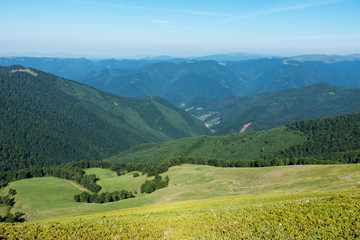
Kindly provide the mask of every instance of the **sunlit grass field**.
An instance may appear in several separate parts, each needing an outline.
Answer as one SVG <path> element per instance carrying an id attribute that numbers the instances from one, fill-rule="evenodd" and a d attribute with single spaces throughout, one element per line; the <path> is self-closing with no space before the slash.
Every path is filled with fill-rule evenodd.
<path id="1" fill-rule="evenodd" d="M 142 183 L 144 183 L 146 179 L 148 179 L 146 175 L 141 175 L 141 173 L 139 173 L 140 176 L 134 178 L 132 173 L 121 176 L 121 177 L 117 176 L 117 172 L 111 171 L 107 169 L 95 168 L 90 168 L 92 169 L 87 169 L 84 171 L 88 174 L 94 174 L 100 179 L 97 183 L 103 187 L 102 191 L 106 190 L 111 192 L 116 191 L 120 189 L 125 189 L 123 190 L 131 191 L 134 193 L 135 191 L 140 192 L 140 188 Z"/>
<path id="2" fill-rule="evenodd" d="M 53 219 L 99 213 L 107 211 L 116 210 L 162 203 L 179 202 L 187 200 L 205 199 L 232 196 L 264 196 L 269 195 L 318 192 L 360 188 L 360 164 L 350 165 L 308 165 L 255 168 L 218 168 L 210 166 L 190 165 L 185 165 L 173 167 L 163 174 L 170 176 L 170 182 L 168 187 L 149 194 L 137 194 L 135 198 L 103 204 L 89 203 L 78 203 L 73 200 L 73 196 L 84 190 L 81 186 L 71 181 L 49 177 L 28 179 L 13 182 L 2 192 L 6 192 L 9 187 L 17 190 L 16 203 L 12 211 L 25 212 L 28 221 Z M 87 174 L 96 174 L 100 179 L 99 184 L 103 186 L 103 191 L 111 191 L 125 189 L 132 191 L 136 191 L 147 176 L 142 175 L 134 179 L 131 172 L 117 177 L 115 172 L 104 169 L 86 169 Z"/>
<path id="3" fill-rule="evenodd" d="M 11 239 L 271 239 L 357 239 L 360 235 L 360 193 L 359 189 L 305 193 L 273 194 L 229 197 L 168 203 L 121 210 L 80 217 L 16 224 L 0 224 L 0 238 Z"/>

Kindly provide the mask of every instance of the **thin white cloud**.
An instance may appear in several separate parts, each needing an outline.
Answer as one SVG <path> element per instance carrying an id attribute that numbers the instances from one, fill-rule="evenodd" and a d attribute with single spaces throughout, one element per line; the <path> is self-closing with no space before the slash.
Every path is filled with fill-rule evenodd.
<path id="1" fill-rule="evenodd" d="M 219 24 L 223 24 L 232 22 L 244 19 L 254 18 L 262 16 L 264 16 L 272 14 L 284 12 L 298 10 L 310 8 L 317 7 L 334 4 L 347 1 L 349 0 L 333 0 L 331 1 L 323 2 L 310 4 L 300 5 L 282 8 L 268 10 L 266 11 L 260 12 L 244 15 L 235 16 L 235 17 L 216 23 Z"/>
<path id="2" fill-rule="evenodd" d="M 85 4 L 101 4 L 113 8 L 128 9 L 143 10 L 156 11 L 171 12 L 187 14 L 191 15 L 204 16 L 216 17 L 225 18 L 225 20 L 214 23 L 217 24 L 223 24 L 241 20 L 244 19 L 254 18 L 269 15 L 278 13 L 298 10 L 329 5 L 348 1 L 350 0 L 331 0 L 308 4 L 305 4 L 287 7 L 267 10 L 243 15 L 239 15 L 226 13 L 199 11 L 183 9 L 159 8 L 148 7 L 138 6 L 132 6 L 119 4 L 115 4 L 103 1 L 97 1 L 89 0 L 91 1 L 83 0 L 68 0 L 68 1 L 80 3 Z M 154 19 L 150 22 L 159 23 L 166 23 L 168 22 L 160 20 Z"/>
<path id="3" fill-rule="evenodd" d="M 314 35 L 306 36 L 308 35 L 300 36 L 267 36 L 254 38 L 254 39 L 263 41 L 264 40 L 320 40 L 339 39 L 360 39 L 360 35 L 354 35 L 356 34 L 352 35 Z"/>
<path id="4" fill-rule="evenodd" d="M 209 12 L 205 11 L 199 11 L 183 9 L 160 8 L 147 7 L 137 6 L 124 5 L 120 4 L 116 4 L 100 1 L 96 1 L 76 0 L 68 0 L 68 1 L 77 3 L 82 4 L 99 4 L 110 7 L 115 8 L 127 9 L 144 10 L 160 11 L 167 12 L 174 12 L 187 14 L 192 15 L 206 16 L 219 17 L 234 17 L 234 15 L 226 13 Z"/>
<path id="5" fill-rule="evenodd" d="M 150 22 L 160 24 L 170 24 L 171 22 L 170 21 L 155 19 L 150 19 Z"/>

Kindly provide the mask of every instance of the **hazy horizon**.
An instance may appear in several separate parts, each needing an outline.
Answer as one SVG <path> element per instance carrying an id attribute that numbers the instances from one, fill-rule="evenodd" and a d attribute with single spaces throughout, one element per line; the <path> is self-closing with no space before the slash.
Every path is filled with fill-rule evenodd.
<path id="1" fill-rule="evenodd" d="M 354 0 L 301 0 L 287 1 L 283 0 L 269 1 L 262 0 L 250 1 L 184 1 L 170 1 L 160 0 L 152 3 L 142 0 L 131 1 L 105 0 L 75 0 L 53 1 L 36 0 L 32 1 L 19 0 L 7 1 L 2 2 L 0 49 L 0 55 L 13 56 L 81 57 L 94 58 L 136 58 L 167 55 L 176 57 L 199 56 L 233 53 L 245 53 L 276 56 L 292 56 L 310 54 L 348 55 L 360 52 L 360 32 L 358 26 L 360 22 L 360 1 Z"/>

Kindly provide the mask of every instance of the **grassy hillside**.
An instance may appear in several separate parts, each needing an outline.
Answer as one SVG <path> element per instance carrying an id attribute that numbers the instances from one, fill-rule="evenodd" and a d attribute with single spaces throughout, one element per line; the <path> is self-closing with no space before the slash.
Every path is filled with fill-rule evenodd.
<path id="1" fill-rule="evenodd" d="M 245 124 L 249 124 L 245 131 L 254 131 L 269 129 L 275 127 L 284 125 L 294 121 L 319 118 L 360 112 L 360 89 L 351 89 L 343 87 L 337 87 L 325 84 L 316 84 L 304 88 L 292 89 L 287 89 L 279 91 L 269 92 L 252 96 L 242 97 L 236 97 L 221 99 L 210 100 L 200 99 L 194 99 L 180 106 L 203 121 L 214 131 L 216 135 L 222 135 L 232 133 L 239 133 Z"/>
<path id="2" fill-rule="evenodd" d="M 360 196 L 359 190 L 351 190 L 349 191 L 325 192 L 318 194 L 292 194 L 243 197 L 231 197 L 201 201 L 189 201 L 173 204 L 166 204 L 104 213 L 82 217 L 9 225 L 11 224 L 0 224 L 0 237 L 9 238 L 44 238 L 48 239 L 71 238 L 98 239 L 217 239 L 311 239 L 357 239 L 359 235 L 359 224 L 358 219 Z"/>
<path id="3" fill-rule="evenodd" d="M 170 104 L 166 101 L 157 97 L 139 99 L 118 97 L 75 82 L 33 69 L 27 70 L 20 66 L 0 67 L 0 93 L 1 97 L 0 112 L 0 143 L 2 151 L 4 158 L 0 164 L 12 170 L 34 166 L 38 167 L 51 165 L 55 163 L 91 159 L 97 160 L 111 156 L 138 144 L 173 140 L 179 138 L 206 134 L 208 131 L 201 123 Z M 40 156 L 41 163 L 34 165 L 22 155 Z"/>
<path id="4" fill-rule="evenodd" d="M 146 179 L 148 179 L 146 175 L 141 175 L 141 173 L 139 177 L 134 178 L 132 174 L 126 174 L 120 177 L 118 176 L 116 172 L 107 169 L 95 168 L 85 169 L 86 174 L 95 174 L 100 180 L 96 182 L 101 186 L 102 186 L 102 190 L 99 192 L 107 192 L 105 191 L 111 192 L 116 191 L 120 189 L 123 189 L 128 191 L 135 192 L 136 191 L 140 193 L 140 188 L 142 183 L 143 184 L 144 183 Z"/>
<path id="5" fill-rule="evenodd" d="M 142 145 L 132 148 L 108 159 L 109 161 L 132 162 L 153 162 L 180 156 L 220 159 L 223 160 L 252 160 L 258 158 L 264 158 L 270 160 L 276 158 L 280 158 L 285 160 L 309 156 L 321 159 L 321 161 L 331 160 L 338 161 L 330 158 L 328 154 L 337 152 L 356 151 L 360 149 L 359 141 L 360 125 L 360 114 L 351 114 L 323 119 L 301 121 L 282 127 L 272 129 L 265 131 L 249 133 L 243 133 L 234 135 L 187 138 L 165 143 Z M 353 161 L 345 161 L 339 160 L 339 162 L 355 162 Z"/>
<path id="6" fill-rule="evenodd" d="M 173 167 L 162 176 L 168 175 L 170 179 L 169 187 L 147 194 L 138 194 L 135 198 L 123 200 L 116 202 L 102 204 L 80 203 L 74 201 L 73 195 L 78 194 L 83 190 L 81 186 L 77 185 L 70 181 L 54 178 L 37 178 L 22 180 L 10 183 L 8 188 L 4 189 L 12 188 L 17 190 L 16 203 L 12 211 L 26 212 L 29 221 L 84 215 L 119 209 L 169 202 L 241 195 L 286 194 L 294 193 L 338 190 L 350 189 L 359 187 L 360 173 L 360 164 L 352 165 L 335 165 L 317 166 L 313 165 L 303 166 L 290 166 L 259 168 L 220 168 L 208 166 L 192 165 L 185 165 Z M 132 177 L 132 173 L 116 177 L 111 170 L 89 169 L 88 173 L 99 173 L 100 179 L 99 184 L 103 186 L 103 191 L 120 190 L 126 188 L 132 191 L 138 189 L 140 179 Z"/>
<path id="7" fill-rule="evenodd" d="M 172 168 L 168 173 L 172 183 L 169 187 L 145 196 L 119 202 L 100 205 L 73 203 L 73 206 L 62 206 L 32 212 L 37 214 L 46 213 L 47 218 L 56 218 L 67 214 L 72 216 L 99 212 L 98 214 L 71 218 L 16 224 L 0 224 L 0 237 L 32 237 L 61 238 L 65 237 L 102 238 L 116 239 L 127 238 L 160 238 L 173 239 L 196 238 L 215 238 L 219 237 L 228 238 L 240 237 L 247 238 L 314 238 L 348 238 L 355 239 L 359 232 L 358 218 L 360 198 L 359 185 L 360 165 L 296 166 L 246 169 L 228 169 L 203 166 L 186 165 Z M 142 205 L 146 205 L 146 199 L 158 199 L 152 203 L 173 201 L 175 196 L 180 197 L 177 202 L 120 210 L 120 202 L 127 203 L 127 207 L 135 206 L 131 202 L 143 200 Z M 27 180 L 16 182 L 19 188 L 28 184 Z M 201 199 L 210 197 L 213 199 L 202 200 L 178 201 L 193 198 Z M 103 212 L 110 209 L 117 210 L 110 212 Z M 26 193 L 21 195 L 26 198 Z M 228 196 L 234 194 L 238 196 Z M 219 198 L 213 197 L 226 196 Z"/>

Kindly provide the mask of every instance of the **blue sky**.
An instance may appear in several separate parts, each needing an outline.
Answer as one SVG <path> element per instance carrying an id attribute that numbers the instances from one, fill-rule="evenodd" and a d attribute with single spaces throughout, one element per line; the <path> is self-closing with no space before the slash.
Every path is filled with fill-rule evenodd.
<path id="1" fill-rule="evenodd" d="M 247 0 L 220 0 L 184 0 L 180 1 L 168 0 L 101 0 L 0 0 L 0 55 L 25 55 L 35 53 L 39 55 L 63 55 L 119 58 L 162 55 L 181 56 L 196 56 L 223 53 L 240 52 L 286 56 L 293 55 L 318 53 L 325 54 L 343 54 L 360 53 L 360 0 Z"/>

